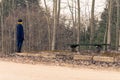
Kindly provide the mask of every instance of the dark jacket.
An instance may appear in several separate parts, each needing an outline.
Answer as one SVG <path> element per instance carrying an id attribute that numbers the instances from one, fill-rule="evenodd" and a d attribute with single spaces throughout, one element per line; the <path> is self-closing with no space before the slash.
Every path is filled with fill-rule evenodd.
<path id="1" fill-rule="evenodd" d="M 17 33 L 16 32 L 17 36 L 16 34 L 17 37 L 18 42 L 19 41 L 24 40 L 24 32 L 22 24 L 18 24 L 17 27 L 17 31 L 16 29 Z"/>

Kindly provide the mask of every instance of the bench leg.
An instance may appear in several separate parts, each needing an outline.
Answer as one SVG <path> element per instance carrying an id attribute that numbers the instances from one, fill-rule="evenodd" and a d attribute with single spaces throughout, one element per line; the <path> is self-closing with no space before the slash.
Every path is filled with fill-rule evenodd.
<path id="1" fill-rule="evenodd" d="M 71 48 L 72 53 L 73 52 L 77 52 L 76 48 Z"/>

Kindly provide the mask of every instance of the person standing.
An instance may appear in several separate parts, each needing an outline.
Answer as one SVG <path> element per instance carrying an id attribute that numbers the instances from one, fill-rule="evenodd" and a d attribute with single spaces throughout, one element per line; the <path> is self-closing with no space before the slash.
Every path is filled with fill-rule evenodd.
<path id="1" fill-rule="evenodd" d="M 22 19 L 18 19 L 18 23 L 16 27 L 16 37 L 17 47 L 17 51 L 15 52 L 19 52 L 20 54 L 22 46 L 24 39 L 24 31 L 22 23 Z"/>

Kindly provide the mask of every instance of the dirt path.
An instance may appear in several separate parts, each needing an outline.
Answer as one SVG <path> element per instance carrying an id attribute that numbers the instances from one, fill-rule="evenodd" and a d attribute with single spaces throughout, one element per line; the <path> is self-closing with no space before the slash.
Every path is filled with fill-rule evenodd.
<path id="1" fill-rule="evenodd" d="M 120 80 L 120 72 L 108 71 L 94 70 L 81 68 L 81 69 L 76 68 L 72 68 L 62 67 L 54 66 L 38 65 L 24 64 L 16 63 L 8 62 L 0 61 L 0 80 Z"/>

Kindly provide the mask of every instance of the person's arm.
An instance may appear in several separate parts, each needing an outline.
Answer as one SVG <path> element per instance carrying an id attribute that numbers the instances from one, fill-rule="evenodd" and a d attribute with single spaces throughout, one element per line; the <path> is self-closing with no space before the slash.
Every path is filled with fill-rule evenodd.
<path id="1" fill-rule="evenodd" d="M 22 34 L 22 38 L 24 41 L 24 30 L 22 25 L 22 31 L 21 29 L 22 33 L 21 36 Z"/>

